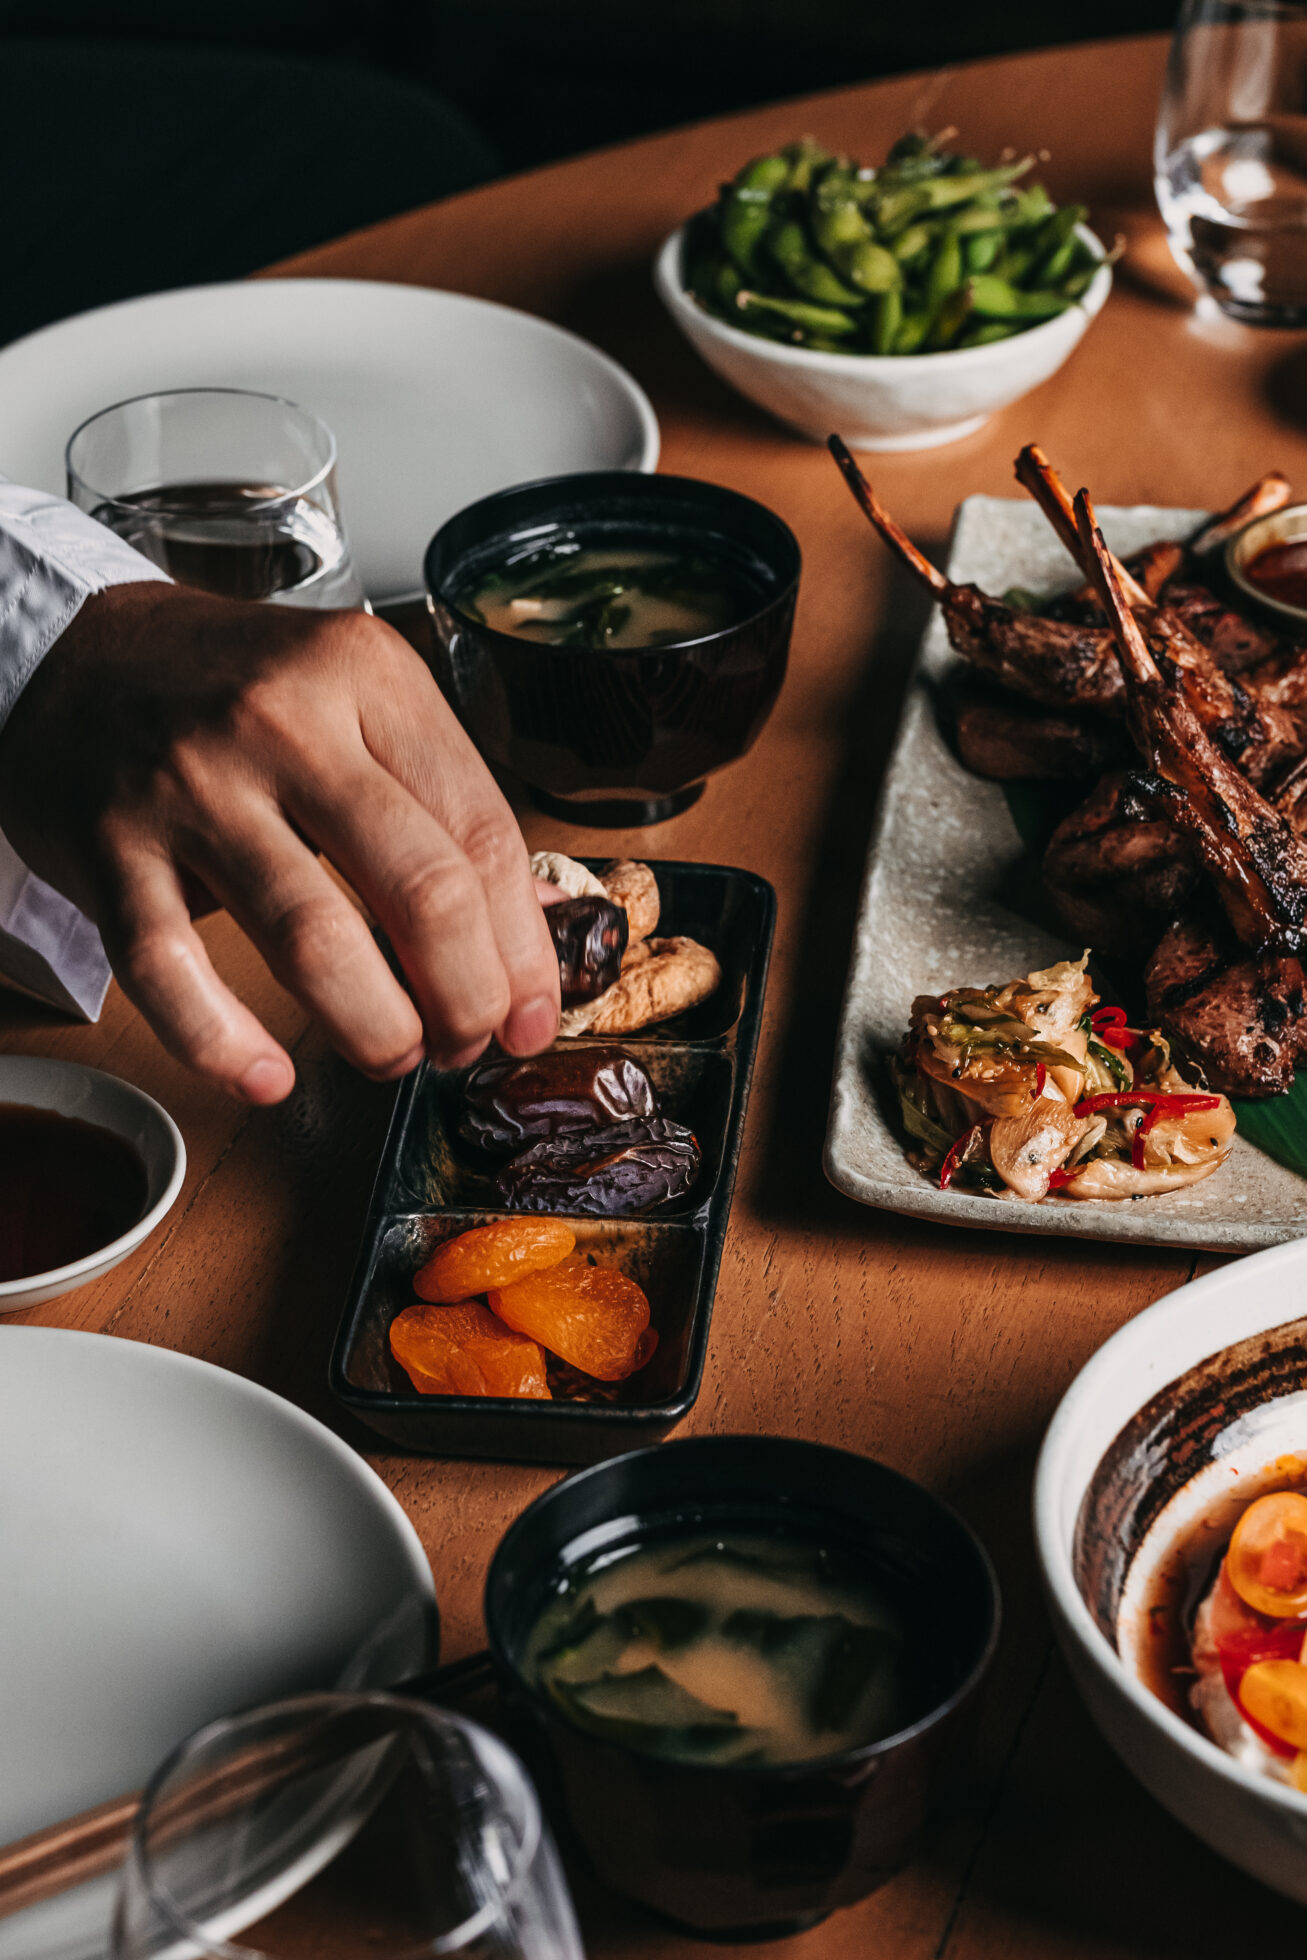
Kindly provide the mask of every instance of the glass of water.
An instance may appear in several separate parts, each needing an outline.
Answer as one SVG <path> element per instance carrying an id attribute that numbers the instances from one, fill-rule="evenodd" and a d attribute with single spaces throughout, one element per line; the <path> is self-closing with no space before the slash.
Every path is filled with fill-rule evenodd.
<path id="1" fill-rule="evenodd" d="M 145 1790 L 122 1879 L 112 1937 L 111 1960 L 297 1960 L 329 1953 L 333 1960 L 430 1960 L 441 1954 L 468 1960 L 584 1960 L 570 1900 L 533 1788 L 516 1756 L 486 1730 L 426 1704 L 381 1693 L 300 1697 L 203 1728 L 168 1758 Z"/>
<path id="2" fill-rule="evenodd" d="M 330 430 L 311 413 L 279 397 L 233 389 L 186 389 L 133 398 L 103 410 L 76 429 L 65 450 L 68 496 L 180 582 L 226 597 L 306 607 L 363 607 L 368 603 L 350 558 L 336 491 L 336 445 Z"/>
<path id="3" fill-rule="evenodd" d="M 1297 326 L 1307 323 L 1307 6 L 1284 0 L 1184 0 L 1173 42 L 1156 133 L 1155 174 L 1157 197 L 1173 251 L 1182 267 L 1229 315 L 1257 324 Z"/>

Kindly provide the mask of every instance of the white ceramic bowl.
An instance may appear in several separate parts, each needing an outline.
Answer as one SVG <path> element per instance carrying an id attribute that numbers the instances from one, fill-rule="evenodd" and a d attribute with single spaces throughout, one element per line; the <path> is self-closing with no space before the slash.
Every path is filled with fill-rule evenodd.
<path id="1" fill-rule="evenodd" d="M 1250 1478 L 1284 1452 L 1307 1449 L 1307 1241 L 1299 1240 L 1244 1259 L 1172 1293 L 1127 1324 L 1088 1363 L 1062 1399 L 1042 1447 L 1035 1480 L 1034 1510 L 1038 1557 L 1057 1638 L 1091 1715 L 1110 1744 L 1155 1798 L 1216 1851 L 1275 1889 L 1307 1904 L 1307 1797 L 1237 1762 L 1164 1704 L 1128 1665 L 1104 1626 L 1115 1628 L 1127 1652 L 1135 1621 L 1146 1611 L 1147 1588 L 1139 1583 L 1185 1524 L 1232 1487 L 1233 1473 Z"/>
<path id="2" fill-rule="evenodd" d="M 1113 275 L 1105 259 L 1081 301 L 1060 315 L 1011 338 L 984 346 L 917 355 L 887 356 L 817 352 L 773 342 L 727 324 L 705 310 L 684 287 L 682 266 L 685 226 L 665 240 L 655 263 L 655 287 L 674 320 L 707 364 L 738 391 L 807 437 L 822 441 L 834 430 L 853 448 L 865 450 L 914 450 L 942 445 L 975 432 L 994 412 L 1011 404 L 1054 374 L 1064 363 L 1107 298 Z M 1098 254 L 1102 243 L 1083 226 L 1076 234 Z"/>
<path id="3" fill-rule="evenodd" d="M 80 1260 L 44 1273 L 0 1283 L 0 1314 L 34 1306 L 71 1291 L 110 1270 L 144 1242 L 171 1208 L 180 1190 L 186 1169 L 186 1153 L 180 1130 L 160 1104 L 134 1086 L 94 1068 L 48 1058 L 0 1055 L 0 1103 L 57 1111 L 115 1133 L 129 1143 L 143 1161 L 147 1178 L 147 1204 L 143 1215 L 129 1231 Z"/>

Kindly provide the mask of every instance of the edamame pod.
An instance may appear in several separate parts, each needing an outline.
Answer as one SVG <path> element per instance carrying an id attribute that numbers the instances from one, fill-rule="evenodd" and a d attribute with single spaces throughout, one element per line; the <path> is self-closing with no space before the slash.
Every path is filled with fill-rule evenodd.
<path id="1" fill-rule="evenodd" d="M 877 355 L 888 355 L 894 352 L 897 338 L 902 324 L 902 303 L 900 290 L 896 287 L 881 294 L 873 302 L 870 342 L 872 352 Z"/>
<path id="2" fill-rule="evenodd" d="M 961 246 L 957 234 L 948 229 L 941 237 L 934 256 L 926 272 L 925 295 L 928 305 L 934 310 L 962 284 L 964 270 Z"/>
<path id="3" fill-rule="evenodd" d="M 791 168 L 783 156 L 773 155 L 756 158 L 742 170 L 722 194 L 720 218 L 720 237 L 726 251 L 745 276 L 756 277 L 759 269 L 761 247 L 771 221 L 774 195 L 788 180 Z"/>
<path id="4" fill-rule="evenodd" d="M 968 283 L 956 287 L 945 295 L 935 311 L 925 345 L 929 351 L 943 351 L 954 344 L 972 309 L 972 286 Z"/>
<path id="5" fill-rule="evenodd" d="M 776 222 L 769 231 L 766 243 L 769 254 L 796 292 L 803 297 L 824 304 L 855 307 L 861 303 L 859 292 L 839 278 L 831 268 L 813 252 L 802 222 L 795 216 Z"/>
<path id="6" fill-rule="evenodd" d="M 737 296 L 736 310 L 746 316 L 756 316 L 788 322 L 796 331 L 794 337 L 801 340 L 808 331 L 834 340 L 852 336 L 858 332 L 858 321 L 845 311 L 800 300 L 791 300 L 744 290 Z"/>
<path id="7" fill-rule="evenodd" d="M 1065 310 L 1069 302 L 1062 293 L 1050 291 L 1025 291 L 992 274 L 979 274 L 970 283 L 972 309 L 979 315 L 991 318 L 1033 321 L 1052 317 Z"/>
<path id="8" fill-rule="evenodd" d="M 998 231 L 987 231 L 974 234 L 965 240 L 964 257 L 966 268 L 969 273 L 990 271 L 1002 250 L 1003 234 Z"/>

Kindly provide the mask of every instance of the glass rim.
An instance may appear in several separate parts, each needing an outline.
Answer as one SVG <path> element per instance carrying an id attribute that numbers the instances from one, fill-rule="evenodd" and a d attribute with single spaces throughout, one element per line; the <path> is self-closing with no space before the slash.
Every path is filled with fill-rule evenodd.
<path id="1" fill-rule="evenodd" d="M 338 454 L 335 435 L 330 426 L 311 410 L 289 398 L 267 391 L 229 386 L 190 386 L 170 389 L 150 390 L 109 403 L 82 419 L 69 436 L 64 447 L 65 476 L 103 503 L 120 510 L 140 511 L 129 496 L 101 491 L 73 463 L 73 449 L 77 441 L 92 425 L 113 414 L 146 402 L 165 401 L 179 397 L 230 396 L 274 404 L 303 418 L 325 439 L 326 461 L 298 486 L 285 488 L 277 496 L 249 501 L 249 511 L 267 510 L 307 496 L 327 479 L 337 466 Z M 184 506 L 157 505 L 158 513 L 174 516 L 191 514 Z"/>
<path id="2" fill-rule="evenodd" d="M 206 1960 L 277 1960 L 264 1951 L 215 1936 L 189 1916 L 159 1876 L 145 1838 L 146 1818 L 170 1779 L 191 1756 L 225 1731 L 237 1734 L 243 1727 L 288 1713 L 337 1713 L 368 1706 L 411 1713 L 427 1724 L 446 1724 L 489 1740 L 502 1750 L 511 1768 L 525 1809 L 524 1830 L 507 1879 L 487 1902 L 452 1929 L 388 1956 L 386 1960 L 429 1960 L 430 1956 L 458 1953 L 492 1927 L 498 1914 L 518 1895 L 539 1853 L 543 1836 L 543 1820 L 538 1795 L 516 1755 L 498 1737 L 446 1709 L 413 1698 L 377 1691 L 307 1693 L 217 1718 L 190 1734 L 172 1749 L 147 1781 L 134 1819 L 123 1879 L 133 1872 L 143 1885 L 147 1898 L 166 1923 L 168 1932 L 193 1943 Z M 124 1896 L 120 1890 L 119 1915 Z"/>

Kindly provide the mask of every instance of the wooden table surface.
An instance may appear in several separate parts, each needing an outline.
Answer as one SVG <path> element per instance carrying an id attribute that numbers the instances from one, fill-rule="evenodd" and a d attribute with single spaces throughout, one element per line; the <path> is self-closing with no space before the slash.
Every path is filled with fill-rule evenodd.
<path id="1" fill-rule="evenodd" d="M 1203 1850 L 1146 1797 L 1108 1753 L 1074 1698 L 1038 1601 L 1028 1514 L 1032 1458 L 1054 1404 L 1087 1357 L 1125 1319 L 1197 1270 L 1186 1255 L 937 1229 L 859 1208 L 825 1186 L 820 1164 L 834 1031 L 872 809 L 923 607 L 890 569 L 823 451 L 789 436 L 714 380 L 664 319 L 649 283 L 655 245 L 746 157 L 804 132 L 871 160 L 911 124 L 956 125 L 968 150 L 1047 148 L 1050 191 L 1090 202 L 1098 229 L 1130 240 L 1108 308 L 1063 372 L 967 441 L 933 452 L 870 459 L 876 487 L 912 533 L 938 555 L 955 505 L 970 493 L 1013 494 L 1011 459 L 1030 438 L 1101 502 L 1220 506 L 1271 465 L 1307 488 L 1307 337 L 1200 320 L 1170 262 L 1152 203 L 1149 153 L 1165 45 L 1153 38 L 1085 46 L 903 78 L 732 117 L 512 179 L 305 254 L 279 272 L 384 279 L 453 289 L 521 306 L 587 334 L 628 366 L 651 394 L 663 431 L 662 468 L 717 480 L 763 499 L 801 539 L 806 566 L 788 683 L 758 746 L 682 817 L 652 831 L 602 835 L 524 814 L 531 845 L 729 861 L 764 874 L 780 894 L 779 930 L 758 1070 L 702 1394 L 682 1433 L 745 1431 L 800 1435 L 875 1455 L 948 1495 L 980 1529 L 1000 1566 L 1006 1624 L 966 1802 L 919 1863 L 860 1906 L 775 1949 L 777 1958 L 1007 1960 L 1191 1959 L 1302 1951 L 1307 1918 Z M 260 1380 L 339 1427 L 369 1458 L 414 1519 L 435 1571 L 450 1658 L 479 1644 L 481 1579 L 503 1528 L 557 1472 L 384 1454 L 329 1407 L 323 1379 L 390 1099 L 339 1066 L 227 920 L 204 927 L 217 962 L 296 1055 L 300 1087 L 282 1109 L 258 1112 L 227 1102 L 173 1064 L 115 990 L 98 1027 L 76 1028 L 9 998 L 0 1011 L 4 1047 L 97 1062 L 162 1099 L 183 1128 L 190 1159 L 185 1192 L 161 1233 L 108 1278 L 24 1317 L 179 1348 Z M 709 1953 L 582 1884 L 577 1895 L 593 1956 Z"/>

